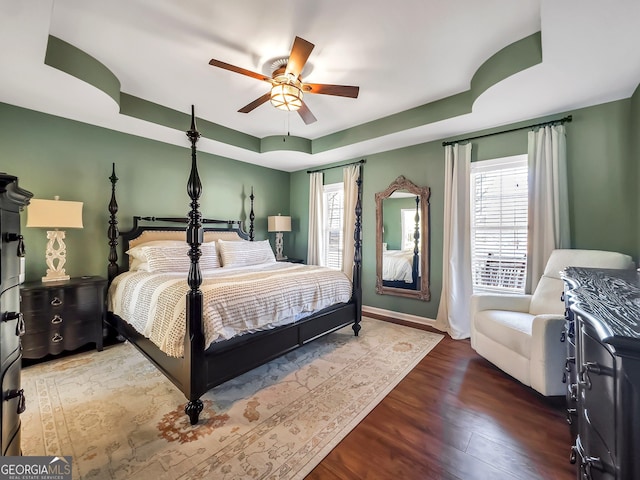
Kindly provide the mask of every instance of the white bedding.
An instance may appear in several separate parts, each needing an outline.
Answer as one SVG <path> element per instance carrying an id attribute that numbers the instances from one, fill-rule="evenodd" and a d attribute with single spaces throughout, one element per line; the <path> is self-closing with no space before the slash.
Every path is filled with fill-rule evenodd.
<path id="1" fill-rule="evenodd" d="M 213 342 L 231 338 L 237 335 L 270 328 L 294 321 L 334 304 L 348 302 L 351 297 L 351 282 L 342 272 L 328 268 L 279 262 L 274 262 L 250 267 L 218 268 L 203 272 L 203 282 L 201 286 L 204 302 L 204 320 L 205 346 L 210 346 Z M 139 332 L 151 340 L 168 356 L 179 357 L 183 356 L 186 317 L 185 308 L 188 287 L 185 273 L 155 273 L 140 271 L 124 272 L 116 277 L 109 288 L 108 303 L 109 310 L 128 322 Z"/>
<path id="2" fill-rule="evenodd" d="M 412 266 L 413 264 L 413 250 L 385 250 L 383 253 L 383 260 L 382 279 L 388 281 L 403 281 L 409 283 L 413 282 Z"/>

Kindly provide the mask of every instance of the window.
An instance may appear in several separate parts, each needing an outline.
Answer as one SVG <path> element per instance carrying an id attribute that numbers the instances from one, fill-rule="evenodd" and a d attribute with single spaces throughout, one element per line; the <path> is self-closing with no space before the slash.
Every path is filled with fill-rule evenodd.
<path id="1" fill-rule="evenodd" d="M 402 247 L 403 250 L 413 250 L 415 246 L 415 237 L 414 239 L 416 223 L 416 208 L 411 209 L 401 209 L 401 220 L 403 244 Z M 419 213 L 418 211 L 418 224 L 420 224 Z M 418 233 L 422 236 L 422 230 Z M 418 242 L 418 247 L 420 246 L 420 242 Z"/>
<path id="2" fill-rule="evenodd" d="M 526 273 L 528 220 L 528 171 L 526 154 L 517 156 L 471 163 L 471 222 L 472 268 L 474 291 L 497 291 L 519 293 L 524 293 Z"/>
<path id="3" fill-rule="evenodd" d="M 324 185 L 324 216 L 324 265 L 331 268 L 342 269 L 342 248 L 343 244 L 342 237 L 343 212 L 344 204 L 344 187 L 343 183 L 337 183 Z"/>

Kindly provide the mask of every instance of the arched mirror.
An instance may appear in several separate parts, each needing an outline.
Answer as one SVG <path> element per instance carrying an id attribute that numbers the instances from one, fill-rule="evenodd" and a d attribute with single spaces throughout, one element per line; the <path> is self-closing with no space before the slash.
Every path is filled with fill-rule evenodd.
<path id="1" fill-rule="evenodd" d="M 376 293 L 415 298 L 426 301 L 430 300 L 429 277 L 429 199 L 430 191 L 428 187 L 419 187 L 403 176 L 399 176 L 386 190 L 375 194 L 376 206 Z"/>

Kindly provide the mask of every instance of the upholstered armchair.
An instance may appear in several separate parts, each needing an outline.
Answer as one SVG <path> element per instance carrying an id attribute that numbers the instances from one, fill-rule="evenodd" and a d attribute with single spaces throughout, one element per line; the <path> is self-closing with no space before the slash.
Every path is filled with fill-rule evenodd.
<path id="1" fill-rule="evenodd" d="M 473 294 L 471 301 L 471 345 L 475 351 L 505 372 L 545 396 L 563 395 L 567 387 L 561 382 L 566 355 L 566 346 L 560 340 L 564 325 L 564 304 L 561 298 L 564 286 L 559 273 L 568 266 L 623 269 L 634 267 L 631 257 L 620 253 L 603 251 L 560 249 L 552 252 L 541 279 L 532 295 Z"/>

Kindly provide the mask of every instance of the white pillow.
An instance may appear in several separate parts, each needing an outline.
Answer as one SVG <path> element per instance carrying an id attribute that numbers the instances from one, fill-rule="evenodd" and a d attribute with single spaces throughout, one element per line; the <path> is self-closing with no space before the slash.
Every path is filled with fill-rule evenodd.
<path id="1" fill-rule="evenodd" d="M 136 259 L 146 262 L 146 257 L 142 249 L 147 246 L 163 246 L 167 247 L 184 246 L 188 244 L 184 241 L 180 240 L 154 240 L 139 244 L 134 247 L 130 248 L 126 253 L 131 257 L 131 260 Z"/>
<path id="2" fill-rule="evenodd" d="M 219 239 L 218 246 L 223 267 L 231 267 L 255 265 L 266 263 L 270 263 L 277 262 L 268 240 L 258 241 L 226 241 Z"/>
<path id="3" fill-rule="evenodd" d="M 133 253 L 138 256 L 132 263 L 132 270 L 136 261 L 141 262 L 135 265 L 136 269 L 152 272 L 188 272 L 190 267 L 191 261 L 188 255 L 189 247 L 185 242 L 180 242 L 179 245 L 150 245 L 146 244 L 140 247 L 140 250 Z M 199 262 L 201 270 L 209 270 L 221 267 L 219 260 L 215 241 L 201 244 L 200 248 L 202 253 Z"/>

